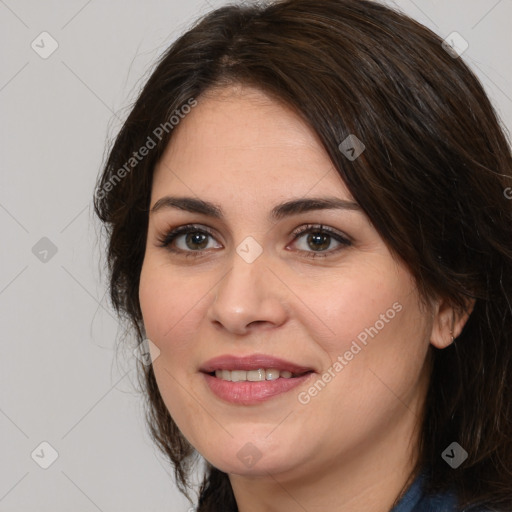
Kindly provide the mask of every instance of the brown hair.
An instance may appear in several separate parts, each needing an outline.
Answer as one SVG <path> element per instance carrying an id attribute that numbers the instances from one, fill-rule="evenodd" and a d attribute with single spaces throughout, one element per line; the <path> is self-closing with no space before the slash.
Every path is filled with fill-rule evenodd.
<path id="1" fill-rule="evenodd" d="M 503 511 L 512 509 L 512 203 L 506 196 L 512 183 L 512 159 L 509 145 L 497 116 L 478 80 L 461 59 L 446 52 L 439 36 L 404 15 L 368 0 L 286 0 L 264 5 L 222 7 L 208 14 L 167 49 L 142 91 L 110 151 L 95 196 L 95 211 L 106 227 L 111 300 L 119 313 L 128 316 L 140 342 L 145 336 L 138 296 L 139 278 L 145 250 L 152 172 L 173 133 L 171 127 L 159 138 L 154 136 L 155 127 L 164 125 L 172 113 L 209 88 L 236 82 L 255 86 L 295 109 L 317 133 L 339 174 L 390 249 L 411 270 L 423 298 L 444 297 L 460 312 L 472 298 L 476 304 L 460 336 L 444 351 L 430 346 L 432 369 L 415 472 L 427 467 L 428 492 L 455 489 L 462 507 L 478 503 Z M 141 366 L 148 404 L 148 424 L 155 441 L 172 463 L 180 490 L 187 492 L 190 464 L 196 454 L 170 416 L 162 400 L 151 365 Z M 208 464 L 198 504 L 198 511 L 237 511 L 228 475 Z M 363 156 L 350 162 L 337 147 L 350 134 L 355 134 L 367 146 Z M 441 457 L 442 451 L 455 440 L 470 454 L 461 466 L 453 470 Z M 157 146 L 118 179 L 119 171 L 151 135 Z"/>

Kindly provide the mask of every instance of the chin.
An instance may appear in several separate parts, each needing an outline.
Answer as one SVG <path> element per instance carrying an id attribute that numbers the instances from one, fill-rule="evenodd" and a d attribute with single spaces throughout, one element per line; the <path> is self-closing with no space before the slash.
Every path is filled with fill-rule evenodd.
<path id="1" fill-rule="evenodd" d="M 253 465 L 239 460 L 236 453 L 233 458 L 228 458 L 224 456 L 217 458 L 209 459 L 209 462 L 218 469 L 225 473 L 247 477 L 267 477 L 270 475 L 275 475 L 292 470 L 296 465 L 286 458 L 272 457 L 272 460 L 268 460 L 268 457 L 263 457 L 255 462 Z"/>
<path id="2" fill-rule="evenodd" d="M 270 445 L 265 437 L 268 433 L 260 437 L 261 443 L 256 436 L 252 436 L 254 441 L 245 441 L 231 440 L 227 446 L 217 445 L 215 452 L 210 449 L 203 452 L 205 457 L 213 466 L 226 473 L 245 476 L 264 477 L 290 472 L 295 468 L 303 466 L 308 458 L 298 453 L 296 447 L 286 445 L 281 439 Z"/>

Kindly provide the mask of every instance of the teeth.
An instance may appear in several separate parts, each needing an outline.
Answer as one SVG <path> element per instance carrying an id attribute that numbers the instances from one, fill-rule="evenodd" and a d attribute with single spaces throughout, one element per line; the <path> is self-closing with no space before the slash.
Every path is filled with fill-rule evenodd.
<path id="1" fill-rule="evenodd" d="M 278 379 L 280 375 L 280 371 L 276 369 L 269 369 L 265 371 L 266 375 L 266 380 L 274 380 Z"/>
<path id="2" fill-rule="evenodd" d="M 239 370 L 218 370 L 215 372 L 215 376 L 223 380 L 236 382 L 245 381 L 255 382 L 267 380 L 275 380 L 279 378 L 292 378 L 293 374 L 289 371 L 281 371 L 277 369 L 258 369 L 249 371 Z"/>
<path id="3" fill-rule="evenodd" d="M 247 372 L 242 370 L 234 370 L 236 371 L 231 371 L 231 378 L 230 380 L 234 382 L 243 381 L 247 380 Z"/>
<path id="4" fill-rule="evenodd" d="M 261 369 L 257 369 L 259 370 L 255 370 L 247 371 L 247 380 L 250 381 L 261 381 L 266 379 L 266 374 L 265 370 Z"/>

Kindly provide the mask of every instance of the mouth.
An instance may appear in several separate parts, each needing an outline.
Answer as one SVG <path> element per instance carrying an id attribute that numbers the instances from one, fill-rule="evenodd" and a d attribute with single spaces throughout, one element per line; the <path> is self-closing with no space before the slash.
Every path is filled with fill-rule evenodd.
<path id="1" fill-rule="evenodd" d="M 215 358 L 205 363 L 200 369 L 211 392 L 223 401 L 233 404 L 246 405 L 256 404 L 287 392 L 303 383 L 316 373 L 314 369 L 271 356 L 257 354 L 249 356 L 241 357 L 228 355 Z"/>
<path id="2" fill-rule="evenodd" d="M 229 382 L 251 382 L 272 381 L 276 380 L 280 378 L 285 379 L 293 379 L 313 372 L 313 370 L 298 373 L 294 373 L 288 370 L 281 370 L 277 368 L 271 368 L 267 369 L 261 368 L 254 370 L 234 370 L 218 369 L 207 374 L 211 376 Z"/>

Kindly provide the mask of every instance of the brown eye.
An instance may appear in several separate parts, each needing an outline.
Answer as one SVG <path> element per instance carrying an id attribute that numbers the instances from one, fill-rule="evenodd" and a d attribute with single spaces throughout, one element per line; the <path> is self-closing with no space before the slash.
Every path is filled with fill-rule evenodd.
<path id="1" fill-rule="evenodd" d="M 208 241 L 208 235 L 201 232 L 190 232 L 185 235 L 185 244 L 189 249 L 194 250 L 198 250 L 206 248 Z"/>
<path id="2" fill-rule="evenodd" d="M 300 241 L 300 243 L 296 243 L 300 252 L 304 252 L 306 257 L 324 257 L 337 252 L 345 247 L 350 246 L 351 242 L 339 233 L 329 228 L 324 227 L 321 225 L 308 225 L 297 229 L 294 233 L 294 241 Z M 338 246 L 332 250 L 328 250 L 331 246 L 333 242 Z"/>
<path id="3" fill-rule="evenodd" d="M 328 249 L 332 240 L 331 236 L 327 234 L 318 233 L 312 234 L 314 233 L 309 233 L 307 237 L 307 243 L 309 247 L 313 250 L 323 250 Z"/>
<path id="4" fill-rule="evenodd" d="M 205 249 L 218 248 L 223 246 L 220 245 L 208 246 L 211 241 L 215 240 L 212 234 L 203 228 L 200 229 L 195 226 L 181 226 L 167 233 L 164 237 L 160 238 L 160 246 L 166 248 L 172 252 L 178 253 L 182 253 L 188 256 L 200 255 Z"/>

